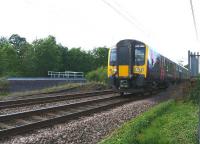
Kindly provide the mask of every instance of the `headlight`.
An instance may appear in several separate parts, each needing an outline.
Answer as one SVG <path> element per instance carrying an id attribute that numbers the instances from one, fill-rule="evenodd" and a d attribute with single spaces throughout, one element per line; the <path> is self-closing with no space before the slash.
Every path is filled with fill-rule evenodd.
<path id="1" fill-rule="evenodd" d="M 115 74 L 117 72 L 117 68 L 114 68 L 113 71 Z"/>

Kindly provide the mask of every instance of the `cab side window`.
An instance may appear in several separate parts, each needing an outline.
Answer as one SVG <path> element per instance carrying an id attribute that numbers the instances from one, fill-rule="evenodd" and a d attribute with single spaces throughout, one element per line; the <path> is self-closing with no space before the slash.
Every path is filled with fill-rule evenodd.
<path id="1" fill-rule="evenodd" d="M 110 65 L 116 65 L 117 56 L 116 51 L 116 49 L 112 49 L 110 55 Z"/>

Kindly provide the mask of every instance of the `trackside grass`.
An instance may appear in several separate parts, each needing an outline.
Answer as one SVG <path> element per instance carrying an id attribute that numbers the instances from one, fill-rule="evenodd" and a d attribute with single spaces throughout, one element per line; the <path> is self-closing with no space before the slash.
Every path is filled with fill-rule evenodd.
<path id="1" fill-rule="evenodd" d="M 27 97 L 33 95 L 45 93 L 58 92 L 65 90 L 76 89 L 77 92 L 85 91 L 98 90 L 107 89 L 107 85 L 106 85 L 102 83 L 96 82 L 90 82 L 82 84 L 76 83 L 72 83 L 60 85 L 51 87 L 38 90 L 28 91 L 23 92 L 7 93 L 0 93 L 0 100 L 5 98 L 14 97 Z"/>
<path id="2" fill-rule="evenodd" d="M 131 120 L 123 125 L 118 129 L 111 134 L 112 135 L 108 137 L 100 142 L 100 144 L 131 144 L 136 143 L 136 139 L 138 135 L 142 132 L 142 130 L 148 127 L 154 119 L 166 112 L 170 106 L 174 105 L 174 101 L 170 100 L 170 101 L 165 102 L 158 105 L 152 108 L 148 111 L 144 113 L 138 117 L 132 120 Z"/>
<path id="3" fill-rule="evenodd" d="M 144 113 L 138 117 L 126 123 L 121 127 L 114 132 L 111 136 L 99 143 L 104 144 L 193 144 L 197 143 L 197 138 L 198 116 L 198 106 L 190 102 L 175 102 L 171 100 L 170 101 L 164 102 L 154 107 L 148 111 Z"/>
<path id="4" fill-rule="evenodd" d="M 40 94 L 44 93 L 55 92 L 67 89 L 74 88 L 81 86 L 81 84 L 77 84 L 75 83 L 73 84 L 67 84 L 55 86 L 51 87 L 38 90 L 34 90 L 30 91 L 20 92 L 8 93 L 8 92 L 4 94 L 0 94 L 0 99 L 4 97 L 19 96 L 26 96 L 36 94 Z"/>
<path id="5" fill-rule="evenodd" d="M 198 107 L 190 103 L 185 103 L 179 102 L 171 106 L 168 111 L 164 114 L 154 120 L 149 127 L 142 131 L 136 138 L 136 142 L 142 144 L 150 144 L 148 143 L 157 144 L 192 144 L 197 143 L 197 138 L 198 118 Z"/>

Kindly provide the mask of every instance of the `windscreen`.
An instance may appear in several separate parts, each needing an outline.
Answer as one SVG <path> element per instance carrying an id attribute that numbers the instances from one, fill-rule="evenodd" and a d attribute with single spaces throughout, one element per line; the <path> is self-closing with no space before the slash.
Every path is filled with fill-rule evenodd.
<path id="1" fill-rule="evenodd" d="M 135 65 L 139 65 L 138 66 L 146 64 L 145 63 L 145 46 L 143 44 L 139 44 L 137 45 L 136 43 L 135 48 Z"/>
<path id="2" fill-rule="evenodd" d="M 118 50 L 117 48 L 118 52 L 118 65 L 128 65 L 129 63 L 129 47 L 130 43 L 124 43 L 126 42 L 122 43 L 119 45 L 118 46 Z"/>
<path id="3" fill-rule="evenodd" d="M 111 49 L 110 58 L 110 65 L 112 65 L 112 66 L 116 65 L 117 56 L 116 51 L 116 49 Z"/>

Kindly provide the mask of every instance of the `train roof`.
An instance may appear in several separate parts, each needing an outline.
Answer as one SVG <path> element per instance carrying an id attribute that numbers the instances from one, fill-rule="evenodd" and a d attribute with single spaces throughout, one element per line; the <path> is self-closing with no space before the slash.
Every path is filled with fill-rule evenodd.
<path id="1" fill-rule="evenodd" d="M 117 45 L 121 42 L 125 41 L 129 41 L 142 43 L 149 47 L 150 49 L 154 51 L 160 55 L 164 57 L 170 61 L 174 63 L 180 67 L 186 70 L 189 70 L 183 66 L 180 65 L 166 57 L 161 54 L 153 49 L 147 44 L 141 41 L 134 39 L 122 39 L 124 40 L 120 40 L 117 44 Z M 113 49 L 115 48 L 110 48 Z"/>

